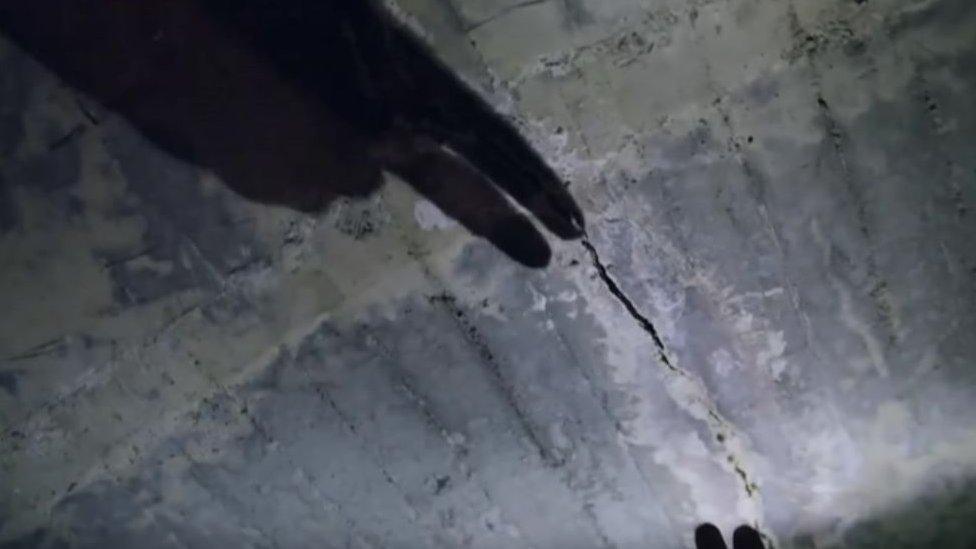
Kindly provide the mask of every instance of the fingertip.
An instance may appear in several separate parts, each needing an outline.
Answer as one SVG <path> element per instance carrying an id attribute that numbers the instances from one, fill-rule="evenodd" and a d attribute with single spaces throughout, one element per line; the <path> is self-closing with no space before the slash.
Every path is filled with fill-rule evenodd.
<path id="1" fill-rule="evenodd" d="M 571 238 L 578 238 L 584 236 L 586 232 L 585 219 L 581 210 L 573 203 L 573 207 L 569 214 L 571 225 L 572 223 L 574 233 Z"/>
<path id="2" fill-rule="evenodd" d="M 540 204 L 529 206 L 530 211 L 533 211 L 547 228 L 563 240 L 572 240 L 582 237 L 585 233 L 585 220 L 582 212 L 571 196 L 564 189 L 560 189 L 558 193 L 546 195 L 545 204 Z"/>
<path id="3" fill-rule="evenodd" d="M 553 252 L 545 239 L 528 219 L 520 215 L 513 215 L 496 223 L 487 237 L 492 243 L 507 255 L 516 261 L 527 267 L 540 269 L 548 266 Z"/>

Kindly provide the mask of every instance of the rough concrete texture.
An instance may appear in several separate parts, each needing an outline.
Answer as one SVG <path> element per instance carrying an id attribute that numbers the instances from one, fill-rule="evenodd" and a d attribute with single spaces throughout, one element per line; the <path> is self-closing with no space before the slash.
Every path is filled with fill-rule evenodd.
<path id="1" fill-rule="evenodd" d="M 968 0 L 400 0 L 396 11 L 454 67 L 514 120 L 567 179 L 588 218 L 589 241 L 560 243 L 547 271 L 526 270 L 466 233 L 395 180 L 367 201 L 341 203 L 320 217 L 245 202 L 205 172 L 160 153 L 118 118 L 67 88 L 7 41 L 0 42 L 0 460 L 0 538 L 13 545 L 183 547 L 690 547 L 694 525 L 712 520 L 728 534 L 739 522 L 755 523 L 776 547 L 973 547 L 976 510 L 976 211 L 976 5 Z"/>

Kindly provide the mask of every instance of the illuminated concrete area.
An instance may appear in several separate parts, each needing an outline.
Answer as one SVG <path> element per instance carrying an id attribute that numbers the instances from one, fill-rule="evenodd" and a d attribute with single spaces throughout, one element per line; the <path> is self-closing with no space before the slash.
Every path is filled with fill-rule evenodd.
<path id="1" fill-rule="evenodd" d="M 776 547 L 973 547 L 976 542 L 976 104 L 976 6 L 969 0 L 397 0 L 395 13 L 519 127 L 568 182 L 587 219 L 587 241 L 553 242 L 553 261 L 544 271 L 520 267 L 393 179 L 370 199 L 341 202 L 317 217 L 245 201 L 206 172 L 161 153 L 119 118 L 66 87 L 7 40 L 0 40 L 0 537 L 11 546 L 634 548 L 692 547 L 694 526 L 711 520 L 728 535 L 738 523 L 755 524 Z"/>

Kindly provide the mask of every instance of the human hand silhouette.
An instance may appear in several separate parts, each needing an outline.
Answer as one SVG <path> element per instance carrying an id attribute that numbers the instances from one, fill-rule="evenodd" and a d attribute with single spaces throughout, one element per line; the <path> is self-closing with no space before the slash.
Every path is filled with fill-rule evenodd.
<path id="1" fill-rule="evenodd" d="M 696 528 L 695 537 L 696 549 L 727 549 L 727 546 L 719 529 L 711 523 L 705 523 Z M 758 531 L 747 525 L 741 525 L 733 532 L 733 549 L 763 549 L 764 545 Z"/>
<path id="2" fill-rule="evenodd" d="M 510 204 L 502 190 L 559 237 L 569 239 L 583 235 L 583 215 L 557 176 L 519 133 L 446 68 L 415 38 L 369 0 L 152 0 L 32 0 L 0 3 L 0 29 L 66 81 L 122 115 L 158 145 L 178 157 L 215 171 L 233 190 L 250 199 L 312 212 L 325 208 L 337 196 L 364 196 L 379 188 L 384 170 L 398 175 L 447 214 L 524 265 L 541 268 L 550 261 L 550 247 L 531 221 Z"/>

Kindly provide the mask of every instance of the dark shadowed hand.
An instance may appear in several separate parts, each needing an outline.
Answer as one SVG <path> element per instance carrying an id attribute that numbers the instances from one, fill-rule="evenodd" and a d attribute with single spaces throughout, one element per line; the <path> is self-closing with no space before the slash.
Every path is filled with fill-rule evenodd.
<path id="1" fill-rule="evenodd" d="M 562 239 L 576 238 L 583 233 L 583 215 L 556 175 L 516 131 L 433 57 L 421 43 L 368 0 L 152 0 L 33 0 L 0 3 L 0 30 L 76 87 L 122 115 L 158 145 L 178 157 L 213 170 L 235 191 L 253 200 L 309 211 L 323 210 L 336 196 L 365 196 L 380 187 L 384 170 L 396 174 L 474 233 L 489 240 L 515 260 L 532 267 L 546 266 L 552 252 L 531 221 L 512 207 L 502 190 Z"/>

